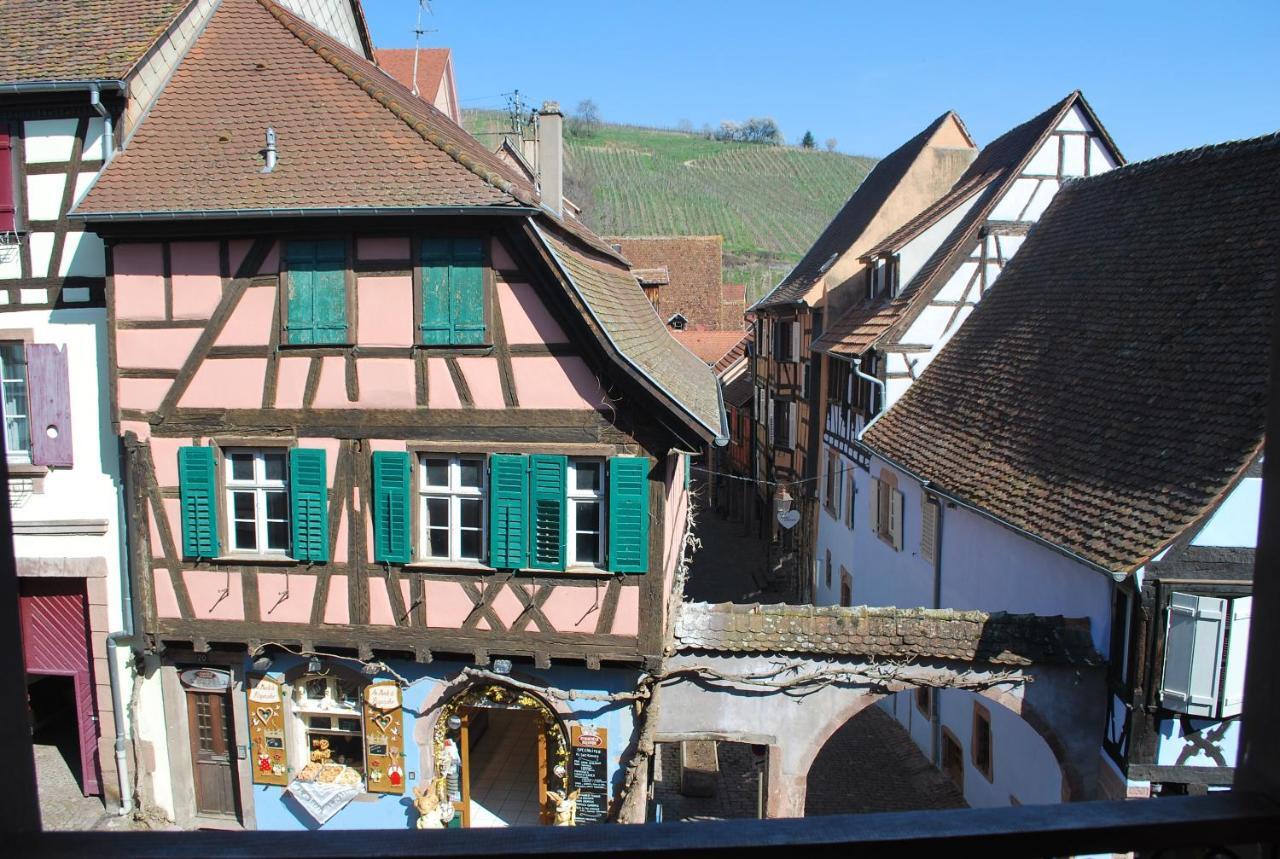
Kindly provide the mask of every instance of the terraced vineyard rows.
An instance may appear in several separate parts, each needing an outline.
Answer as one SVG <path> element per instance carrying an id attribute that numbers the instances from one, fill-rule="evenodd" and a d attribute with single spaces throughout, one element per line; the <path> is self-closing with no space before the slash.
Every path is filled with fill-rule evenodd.
<path id="1" fill-rule="evenodd" d="M 873 159 L 826 152 L 713 141 L 697 135 L 605 124 L 594 137 L 567 139 L 566 172 L 570 197 L 583 207 L 583 219 L 600 234 L 655 235 L 659 234 L 724 235 L 726 254 L 725 281 L 746 283 L 752 301 L 785 275 L 873 166 Z M 464 116 L 465 125 L 487 143 L 495 146 L 503 115 L 476 111 Z"/>

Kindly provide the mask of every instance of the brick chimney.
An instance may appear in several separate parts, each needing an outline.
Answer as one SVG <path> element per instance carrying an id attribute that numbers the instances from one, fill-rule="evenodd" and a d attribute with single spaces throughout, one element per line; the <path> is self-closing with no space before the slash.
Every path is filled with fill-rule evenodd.
<path id="1" fill-rule="evenodd" d="M 543 205 L 559 216 L 563 216 L 563 114 L 557 101 L 545 101 L 538 112 L 537 167 L 540 192 Z"/>

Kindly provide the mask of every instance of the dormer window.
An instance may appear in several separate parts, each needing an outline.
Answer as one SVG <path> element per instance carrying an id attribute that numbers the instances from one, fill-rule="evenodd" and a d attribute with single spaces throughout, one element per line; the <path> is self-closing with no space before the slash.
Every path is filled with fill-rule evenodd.
<path id="1" fill-rule="evenodd" d="M 870 296 L 874 298 L 882 296 L 891 298 L 899 296 L 900 291 L 900 263 L 898 255 L 894 254 L 873 259 Z"/>
<path id="2" fill-rule="evenodd" d="M 674 330 L 682 331 L 686 329 L 688 323 L 686 317 L 678 313 L 670 317 L 667 322 L 668 326 Z"/>

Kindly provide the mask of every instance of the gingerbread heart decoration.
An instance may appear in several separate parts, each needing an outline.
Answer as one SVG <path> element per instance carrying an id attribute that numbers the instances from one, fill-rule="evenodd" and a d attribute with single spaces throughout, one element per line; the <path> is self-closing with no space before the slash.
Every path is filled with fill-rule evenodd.
<path id="1" fill-rule="evenodd" d="M 393 720 L 392 714 L 382 714 L 373 717 L 372 721 L 385 734 L 387 731 Z"/>
<path id="2" fill-rule="evenodd" d="M 256 715 L 263 725 L 269 724 L 274 714 L 274 709 L 269 707 L 258 707 L 256 710 Z"/>

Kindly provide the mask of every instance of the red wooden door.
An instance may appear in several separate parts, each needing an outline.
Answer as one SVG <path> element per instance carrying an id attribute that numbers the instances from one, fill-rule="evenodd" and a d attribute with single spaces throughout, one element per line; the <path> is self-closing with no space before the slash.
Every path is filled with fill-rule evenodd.
<path id="1" fill-rule="evenodd" d="M 71 675 L 74 679 L 83 791 L 87 795 L 100 793 L 100 779 L 97 762 L 98 731 L 92 669 L 86 592 L 83 579 L 20 579 L 20 610 L 25 667 L 29 674 Z"/>

